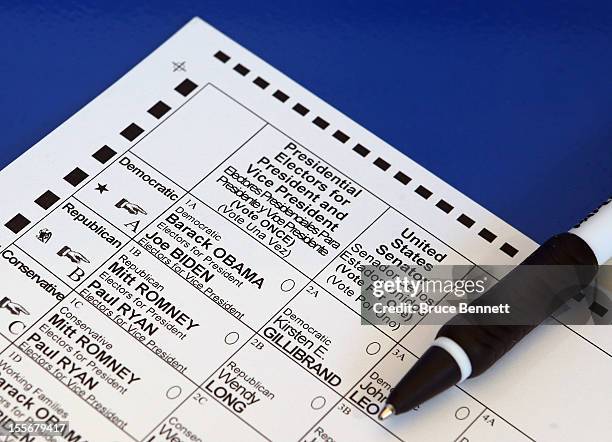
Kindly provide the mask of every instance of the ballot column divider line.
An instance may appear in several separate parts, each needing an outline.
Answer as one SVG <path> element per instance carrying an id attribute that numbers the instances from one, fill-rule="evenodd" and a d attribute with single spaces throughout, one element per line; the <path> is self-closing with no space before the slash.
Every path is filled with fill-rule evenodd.
<path id="1" fill-rule="evenodd" d="M 493 277 L 487 270 L 477 264 L 458 250 L 417 222 L 406 215 L 397 208 L 385 201 L 375 193 L 365 186 L 361 184 L 356 180 L 349 177 L 333 165 L 311 150 L 291 136 L 275 125 L 267 120 L 231 95 L 213 83 L 210 83 L 211 86 L 259 118 L 267 122 L 271 127 L 275 129 L 319 159 L 330 165 L 348 179 L 350 179 L 370 194 L 387 206 L 394 210 L 394 212 L 411 222 L 436 239 L 470 263 L 475 266 L 478 267 L 486 273 Z M 587 338 L 577 332 L 569 326 L 553 317 L 558 322 L 566 328 L 608 356 L 612 356 Z M 525 433 L 515 427 L 519 431 L 528 437 Z M 514 427 L 515 426 L 506 421 L 507 422 Z M 411 329 L 408 333 L 413 330 Z"/>
<path id="2" fill-rule="evenodd" d="M 346 394 L 341 397 L 332 408 L 311 427 L 302 437 L 302 439 L 320 422 L 334 409 L 336 408 L 338 404 L 344 400 L 350 404 L 354 408 L 365 415 L 398 439 L 404 441 L 400 437 L 391 431 L 376 419 L 366 413 L 361 409 L 352 403 L 347 397 L 351 392 L 368 374 L 373 369 L 379 364 L 395 349 L 399 347 L 403 349 L 407 352 L 412 353 L 401 344 L 401 341 L 426 317 L 424 317 L 412 326 L 410 330 L 403 335 L 398 339 L 391 336 L 376 327 L 377 329 L 392 341 L 394 342 L 394 345 L 376 362 L 365 373 L 348 391 Z M 370 323 L 375 326 L 371 321 L 349 308 L 332 293 L 324 287 L 317 283 L 316 284 L 340 302 L 346 307 Z M 461 278 L 465 278 L 475 267 L 473 264 L 465 273 Z M 364 232 L 363 232 L 348 245 L 354 243 Z M 436 305 L 442 302 L 445 297 L 442 297 Z M 324 267 L 327 268 L 331 263 Z M 485 404 L 481 404 L 485 408 Z"/>
<path id="3" fill-rule="evenodd" d="M 533 441 L 533 439 L 516 426 L 506 419 L 502 417 L 480 400 L 475 397 L 466 391 L 460 384 L 455 385 L 456 388 L 486 409 L 497 415 L 509 425 L 529 439 Z M 422 319 L 412 326 L 410 330 L 405 334 L 402 337 L 396 344 L 412 355 L 416 358 L 420 360 L 419 356 L 406 347 L 402 342 L 425 318 L 424 316 Z M 493 276 L 481 267 L 477 265 L 473 265 L 468 271 L 462 278 L 463 279 L 476 269 L 480 269 L 489 275 L 498 282 L 500 280 Z M 439 305 L 449 294 L 445 294 L 435 305 Z"/>
<path id="4" fill-rule="evenodd" d="M 193 394 L 195 392 L 201 389 L 199 384 L 194 380 L 185 374 L 179 371 L 174 367 L 171 366 L 161 359 L 160 360 L 161 362 L 167 365 L 172 369 L 180 376 L 192 384 L 196 388 L 185 400 L 189 399 Z M 121 330 L 127 334 L 129 339 L 133 339 L 129 332 L 122 327 L 117 324 L 109 317 L 103 314 L 102 313 L 102 317 L 103 317 L 109 320 L 113 325 L 118 326 Z M 34 261 L 42 266 L 42 264 L 28 253 L 22 249 L 17 245 L 13 245 L 20 250 Z M 39 318 L 36 322 L 38 322 L 56 307 L 62 301 L 58 301 L 55 305 L 50 308 L 46 313 Z M 86 302 L 92 306 L 96 310 L 98 309 L 88 300 L 84 298 L 78 293 L 75 293 L 78 295 Z M 245 425 L 246 424 L 259 434 L 261 434 L 257 429 L 245 421 Z M 72 293 L 77 291 L 77 288 L 70 290 L 66 296 L 70 296 Z M 145 346 L 141 341 L 135 340 L 137 344 Z M 32 328 L 36 324 L 33 324 L 30 328 L 22 333 L 22 335 Z M 246 324 L 242 324 L 250 329 L 254 331 L 251 327 Z M 5 350 L 11 347 L 12 343 L 11 342 Z M 19 351 L 24 352 L 20 349 L 15 345 Z M 202 391 L 206 394 L 210 395 L 202 389 Z M 216 398 L 212 398 L 216 401 L 220 403 Z M 244 421 L 240 416 L 236 416 L 240 419 Z M 145 347 L 147 351 L 151 351 L 149 349 Z M 1 355 L 4 350 L 0 352 Z"/>
<path id="5" fill-rule="evenodd" d="M 483 409 L 467 426 L 454 440 L 454 442 L 458 442 L 459 440 L 472 426 L 485 412 L 488 408 L 485 406 Z"/>
<path id="6" fill-rule="evenodd" d="M 103 219 L 122 233 L 128 240 L 117 250 L 113 253 L 86 277 L 73 288 L 70 284 L 65 282 L 64 279 L 59 277 L 44 264 L 33 257 L 16 243 L 8 245 L 4 250 L 13 245 L 37 263 L 66 286 L 69 290 L 64 299 L 59 301 L 39 318 L 31 326 L 26 328 L 23 332 L 10 342 L 13 343 L 19 339 L 35 325 L 41 319 L 45 316 L 73 293 L 86 281 L 109 261 L 131 243 L 138 234 L 131 237 L 119 229 L 113 224 L 105 220 L 105 218 L 101 217 Z M 264 125 L 236 149 L 225 158 L 221 163 L 208 173 L 204 179 L 214 172 L 217 168 L 232 156 L 266 127 L 266 123 Z M 190 195 L 188 189 L 184 194 L 163 211 L 160 215 L 156 217 L 150 222 L 144 226 L 141 232 L 145 230 L 158 220 L 169 210 L 181 201 L 185 196 Z M 75 196 L 81 188 L 74 192 L 66 201 L 72 198 L 78 201 L 90 210 L 91 210 L 99 216 L 95 211 L 83 203 Z M 198 183 L 193 188 L 197 187 Z"/>
<path id="7" fill-rule="evenodd" d="M 155 222 L 157 221 L 187 196 L 192 196 L 191 191 L 195 189 L 199 184 L 211 175 L 222 165 L 260 133 L 268 124 L 262 120 L 264 124 L 253 134 L 237 148 L 226 157 L 210 171 L 190 189 L 183 189 L 180 185 L 178 186 L 186 192 L 143 228 L 140 232 L 135 234 L 118 250 L 113 253 L 99 268 L 95 270 L 77 286 L 77 288 L 91 276 L 94 274 L 111 259 L 115 256 L 137 237 L 141 233 L 151 226 Z M 185 402 L 199 389 L 197 382 L 182 373 L 179 373 L 194 385 L 197 385 L 193 392 L 186 396 Z M 259 434 L 262 434 L 258 430 L 239 416 L 237 417 Z M 97 214 L 98 213 L 82 202 L 74 195 L 72 197 Z M 124 233 L 112 223 L 104 218 L 103 219 L 111 225 Z M 144 438 L 148 437 L 153 430 L 159 426 L 158 423 Z M 166 175 L 159 171 L 157 172 L 169 179 Z M 139 156 L 131 153 L 143 161 Z M 248 324 L 243 324 L 249 328 Z"/>
<path id="8" fill-rule="evenodd" d="M 432 313 L 428 313 L 425 315 L 416 322 L 410 326 L 410 329 L 403 335 L 401 337 L 397 342 L 399 344 L 403 340 L 419 325 L 424 321 L 426 317 L 427 317 Z M 449 296 L 451 292 L 448 292 L 441 297 L 434 305 L 435 306 L 439 305 Z M 477 266 L 472 264 L 468 271 L 459 279 L 464 279 L 468 274 L 474 270 Z M 443 324 L 438 324 L 441 325 Z"/>
<path id="9" fill-rule="evenodd" d="M 453 387 L 458 389 L 475 401 L 481 405 L 484 409 L 488 410 L 494 414 L 509 425 L 531 441 L 536 442 L 533 438 L 517 427 L 511 422 L 505 418 L 500 414 L 477 398 L 464 389 L 460 384 L 457 384 Z M 401 344 L 398 344 L 407 352 L 411 354 L 415 358 L 419 359 L 419 356 L 415 353 Z"/>
<path id="10" fill-rule="evenodd" d="M 353 182 L 375 198 L 392 209 L 398 214 L 413 223 L 456 253 L 471 263 L 476 264 L 470 259 L 462 254 L 463 253 L 455 248 L 420 224 L 406 215 L 396 207 L 384 200 L 374 192 L 354 178 L 352 178 L 347 175 L 330 162 L 311 150 L 302 143 L 294 138 L 274 124 L 267 120 L 263 117 L 217 86 L 213 82 L 209 85 L 239 105 L 267 123 L 273 128 L 285 136 L 318 159 L 328 164 L 346 178 Z"/>
<path id="11" fill-rule="evenodd" d="M 209 396 L 211 395 L 200 387 L 211 378 L 218 370 L 224 366 L 249 343 L 254 337 L 259 336 L 262 329 L 277 315 L 298 296 L 311 284 L 316 284 L 315 279 L 342 253 L 357 239 L 382 217 L 389 209 L 388 204 L 384 211 L 379 215 L 354 238 L 350 240 L 344 248 L 330 259 L 326 265 L 321 268 L 318 272 L 305 283 L 301 289 L 263 323 L 261 327 L 252 335 L 231 355 L 201 383 L 199 389 L 203 391 Z M 190 398 L 193 393 L 180 404 L 149 432 L 145 438 L 147 437 L 173 414 Z M 267 344 L 294 363 L 295 361 L 280 350 L 273 344 L 269 342 L 266 338 L 262 337 Z M 328 386 L 324 384 L 323 385 L 337 395 L 340 396 L 340 394 Z M 224 406 L 224 408 L 234 415 L 237 415 L 233 411 Z M 322 383 L 320 379 L 308 372 L 307 373 Z"/>
<path id="12" fill-rule="evenodd" d="M 208 86 L 212 86 L 211 82 L 206 84 L 196 91 L 192 96 L 188 98 L 180 105 L 175 109 L 163 120 L 149 130 L 137 141 L 119 155 L 114 158 L 97 173 L 88 177 L 87 181 L 69 195 L 59 204 L 57 204 L 41 218 L 23 231 L 18 235 L 8 244 L 2 249 L 2 253 L 18 240 L 24 236 L 31 230 L 58 209 L 62 204 L 88 185 L 101 175 L 105 171 L 119 160 L 123 156 L 128 153 L 141 142 L 162 125 L 166 122 L 193 99 Z"/>
<path id="13" fill-rule="evenodd" d="M 343 401 L 347 401 L 351 406 L 359 412 L 363 413 L 366 417 L 370 417 L 362 410 L 354 405 L 346 399 L 346 395 L 350 393 L 355 386 L 357 386 L 369 372 L 379 364 L 396 346 L 394 344 L 381 358 L 374 363 L 358 381 L 353 384 L 346 394 L 341 396 L 339 400 L 322 416 L 297 440 L 297 442 L 301 441 L 321 422 Z M 377 424 L 400 441 L 405 442 L 404 440 L 380 423 L 375 421 Z"/>
<path id="14" fill-rule="evenodd" d="M 127 334 L 129 338 L 134 340 L 138 344 L 144 347 L 148 351 L 154 354 L 151 350 L 147 348 L 145 344 L 138 340 L 133 338 L 133 336 L 126 330 L 118 324 L 114 322 L 112 318 L 107 316 L 103 314 L 102 316 L 110 321 L 113 325 L 118 326 L 121 330 Z M 162 359 L 155 355 L 157 357 L 165 364 L 194 385 L 198 385 L 198 383 L 185 374 L 181 372 L 175 367 L 168 364 Z M 40 264 L 36 259 L 22 249 L 15 245 L 14 247 L 20 248 L 19 249 L 34 261 Z M 92 306 L 92 308 L 97 309 L 90 301 L 80 296 L 83 300 Z M 242 323 L 253 332 L 255 330 L 246 324 Z M 72 288 L 68 294 L 69 295 L 77 290 Z M 55 306 L 54 305 L 43 317 L 47 315 Z M 80 292 L 75 294 L 80 295 Z"/>
<path id="15" fill-rule="evenodd" d="M 382 359 L 375 364 L 370 370 L 370 371 L 378 365 L 390 353 L 396 348 L 400 347 L 404 351 L 410 354 L 418 360 L 419 356 L 402 344 L 402 340 L 411 332 L 415 329 L 415 327 L 426 317 L 423 317 L 418 323 L 414 324 L 408 332 L 401 337 L 399 341 L 397 341 L 389 335 L 386 335 L 397 343 L 384 355 Z M 459 385 L 456 385 L 457 389 L 483 407 L 483 411 L 488 410 L 495 414 L 516 430 L 531 440 L 533 439 L 513 424 L 499 415 L 484 403 L 470 394 Z M 374 417 L 369 415 L 359 408 L 352 404 L 350 400 L 345 399 L 361 412 L 381 426 L 386 429 L 386 427 Z M 463 279 L 472 271 L 476 268 L 481 268 L 477 266 L 473 266 L 464 274 Z M 367 376 L 367 372 L 353 387 L 353 388 Z M 438 305 L 447 297 L 445 295 L 436 305 Z M 396 437 L 400 438 L 393 433 Z"/>
<path id="16" fill-rule="evenodd" d="M 43 367 L 29 355 L 24 351 L 14 344 L 10 344 L 13 346 L 26 357 L 32 361 L 34 365 L 41 369 L 44 373 L 48 374 L 52 379 L 54 379 L 76 396 L 76 398 L 82 401 L 86 405 L 93 409 L 93 412 L 98 414 L 101 418 L 106 420 L 117 429 L 134 441 L 138 441 L 138 439 L 133 435 L 129 433 L 124 429 L 121 428 L 113 422 L 108 418 L 97 411 L 92 405 L 87 402 L 85 398 L 72 391 L 67 385 Z"/>
<path id="17" fill-rule="evenodd" d="M 36 322 L 26 329 L 17 337 L 15 339 L 11 344 L 12 345 L 25 354 L 14 342 L 21 338 L 24 334 L 28 332 L 36 324 L 54 309 L 58 307 L 62 302 L 70 297 L 84 282 L 88 280 L 90 276 L 94 274 L 107 263 L 111 259 L 119 253 L 133 241 L 133 238 L 128 237 L 128 241 L 120 247 L 121 248 L 112 253 L 109 258 L 104 261 L 85 278 L 78 284 L 73 288 L 70 287 L 70 285 L 66 284 L 63 279 L 60 279 L 61 282 L 65 284 L 70 288 L 71 288 L 70 292 L 66 294 L 65 298 L 59 301 L 52 307 L 46 312 L 37 319 Z M 218 165 L 212 170 L 201 180 L 192 188 L 194 188 L 203 180 L 211 174 L 222 164 L 226 161 L 244 146 L 268 125 L 264 122 L 263 126 L 256 131 L 256 132 L 237 148 L 232 152 Z M 182 196 L 170 205 L 167 209 L 162 212 L 162 214 L 155 218 L 142 229 L 143 231 L 155 222 L 165 213 L 171 208 L 181 201 L 185 196 L 189 195 L 189 192 L 185 192 Z M 93 177 L 87 182 L 89 183 L 103 171 L 115 162 L 115 160 L 105 168 L 98 174 Z M 125 430 L 119 429 L 134 440 L 139 440 L 125 431 Z M 78 193 L 84 186 L 75 191 L 68 199 L 72 197 Z M 36 225 L 52 212 L 48 214 L 32 226 L 28 231 Z M 17 238 L 10 244 L 6 246 L 5 250 L 9 247 L 15 243 L 18 238 Z M 45 265 L 41 264 L 46 270 L 53 274 Z M 64 383 L 58 380 L 64 387 L 68 388 Z M 97 413 L 104 418 L 105 418 L 101 413 Z M 198 94 L 194 94 L 191 98 L 193 98 Z M 188 102 L 186 101 L 181 107 L 185 105 Z M 181 108 L 179 106 L 175 112 Z M 50 373 L 42 369 L 53 377 Z M 163 123 L 162 121 L 156 128 Z M 15 244 L 21 251 L 22 249 Z M 134 147 L 137 143 L 130 148 L 130 149 Z M 204 87 L 200 89 L 200 91 L 204 89 Z M 152 132 L 151 131 L 147 133 L 147 135 Z M 127 151 L 122 154 L 124 156 Z M 0 353 L 1 355 L 6 349 Z M 56 208 L 60 206 L 59 203 Z M 114 425 L 117 429 L 117 425 Z"/>
<path id="18" fill-rule="evenodd" d="M 400 343 L 383 331 L 375 327 L 380 332 L 394 342 L 390 349 L 378 359 L 372 365 L 347 391 L 344 395 L 337 394 L 341 397 L 298 439 L 298 442 L 302 441 L 309 433 L 333 411 L 344 400 L 348 402 L 353 408 L 362 413 L 367 417 L 371 417 L 346 399 L 346 396 L 367 376 L 369 372 L 385 359 L 385 357 L 395 349 Z M 356 237 L 314 277 L 317 277 L 333 263 L 333 261 L 365 233 L 384 215 L 393 207 L 388 205 L 384 212 Z M 366 320 L 361 314 L 351 309 L 328 290 L 316 282 L 314 282 L 319 286 L 342 304 L 358 316 Z M 394 437 L 400 441 L 404 442 L 404 440 L 380 423 L 375 420 L 373 421 Z"/>
<path id="19" fill-rule="evenodd" d="M 177 184 L 182 190 L 188 193 L 195 200 L 205 206 L 224 220 L 230 222 L 232 225 L 240 230 L 283 261 L 306 278 L 310 277 L 300 269 L 298 268 L 284 257 L 279 255 L 265 244 L 258 240 L 240 226 L 236 224 L 220 213 L 213 207 L 192 192 L 195 189 L 188 190 Z M 157 172 L 165 178 L 172 180 L 165 173 L 154 167 L 141 157 L 132 152 L 129 154 L 134 156 Z M 95 211 L 81 201 L 76 199 L 91 210 L 95 212 Z M 108 223 L 120 230 L 116 225 L 107 220 Z M 202 182 L 200 181 L 195 187 L 199 186 Z"/>
<path id="20" fill-rule="evenodd" d="M 91 176 L 84 184 L 63 200 L 61 204 L 57 204 L 40 219 L 34 223 L 22 233 L 16 237 L 2 249 L 2 253 L 9 249 L 12 245 L 16 245 L 16 242 L 58 209 L 63 204 L 92 182 L 115 163 L 123 156 L 128 153 L 142 141 L 173 116 L 208 86 L 212 84 L 206 83 L 190 97 L 184 102 L 170 113 L 164 120 L 160 122 L 143 135 L 144 136 L 133 144 L 120 155 L 118 155 L 106 165 L 97 173 Z M 67 286 L 71 290 L 66 294 L 66 298 L 74 291 L 70 285 L 65 283 L 62 278 L 56 278 Z M 12 344 L 32 327 L 28 327 L 19 335 L 13 340 L 8 339 Z M 49 313 L 60 301 L 49 310 L 44 313 L 43 317 Z M 45 265 L 39 262 L 43 268 L 53 274 Z M 23 251 L 20 247 L 19 249 Z"/>

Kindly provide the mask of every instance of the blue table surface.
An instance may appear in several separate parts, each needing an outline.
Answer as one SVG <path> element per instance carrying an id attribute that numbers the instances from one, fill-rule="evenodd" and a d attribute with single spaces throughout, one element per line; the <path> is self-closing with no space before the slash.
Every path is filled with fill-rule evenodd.
<path id="1" fill-rule="evenodd" d="M 150 0 L 145 2 L 64 0 L 14 1 L 0 0 L 0 119 L 3 128 L 0 167 L 5 166 L 119 78 L 191 18 L 198 15 L 505 220 L 538 241 L 567 228 L 612 193 L 612 2 L 600 1 L 431 2 L 399 1 L 229 1 Z"/>

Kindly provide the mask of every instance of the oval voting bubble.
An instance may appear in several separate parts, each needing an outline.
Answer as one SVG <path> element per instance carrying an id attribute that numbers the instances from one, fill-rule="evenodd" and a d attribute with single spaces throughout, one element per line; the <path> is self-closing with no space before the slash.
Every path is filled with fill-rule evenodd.
<path id="1" fill-rule="evenodd" d="M 14 335 L 18 335 L 22 333 L 22 332 L 26 327 L 25 323 L 21 321 L 14 321 L 9 325 L 8 329 L 10 333 Z"/>
<path id="2" fill-rule="evenodd" d="M 371 342 L 366 348 L 366 353 L 369 355 L 376 355 L 381 349 L 381 344 L 377 342 Z"/>
<path id="3" fill-rule="evenodd" d="M 468 418 L 470 415 L 470 409 L 467 407 L 463 406 L 461 407 L 460 407 L 456 410 L 455 415 L 456 419 L 460 420 L 464 420 Z"/>
<path id="4" fill-rule="evenodd" d="M 294 280 L 292 279 L 286 279 L 281 283 L 280 287 L 283 292 L 287 292 L 292 291 L 296 284 Z"/>
<path id="5" fill-rule="evenodd" d="M 322 408 L 326 405 L 326 400 L 325 398 L 321 396 L 316 396 L 311 402 L 311 407 L 315 410 L 319 410 Z"/>
<path id="6" fill-rule="evenodd" d="M 182 388 L 179 386 L 172 386 L 167 390 L 166 394 L 167 398 L 173 400 L 178 398 L 182 393 Z"/>
<path id="7" fill-rule="evenodd" d="M 225 343 L 229 345 L 232 345 L 239 341 L 240 336 L 239 333 L 235 332 L 229 332 L 225 337 Z"/>

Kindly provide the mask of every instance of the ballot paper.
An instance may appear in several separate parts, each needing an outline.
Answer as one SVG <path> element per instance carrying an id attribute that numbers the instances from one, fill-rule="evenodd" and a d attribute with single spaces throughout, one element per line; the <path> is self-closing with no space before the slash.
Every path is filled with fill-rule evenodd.
<path id="1" fill-rule="evenodd" d="M 197 17 L 113 85 L 0 173 L 0 275 L 0 426 L 8 440 L 102 441 L 446 441 L 603 440 L 612 435 L 612 375 L 610 333 L 554 322 L 535 331 L 485 375 L 463 383 L 410 413 L 381 422 L 376 417 L 391 389 L 430 343 L 437 327 L 406 323 L 362 324 L 360 294 L 362 266 L 393 259 L 421 269 L 432 257 L 413 244 L 401 249 L 403 231 L 409 231 L 447 264 L 476 269 L 493 264 L 517 265 L 537 244 Z"/>

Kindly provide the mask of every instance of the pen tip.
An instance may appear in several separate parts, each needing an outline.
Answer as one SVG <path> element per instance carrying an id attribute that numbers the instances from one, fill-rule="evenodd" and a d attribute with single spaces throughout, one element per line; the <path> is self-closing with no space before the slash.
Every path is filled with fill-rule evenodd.
<path id="1" fill-rule="evenodd" d="M 379 420 L 384 420 L 390 416 L 395 413 L 395 409 L 393 405 L 387 404 L 379 414 L 378 416 Z"/>

